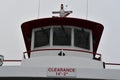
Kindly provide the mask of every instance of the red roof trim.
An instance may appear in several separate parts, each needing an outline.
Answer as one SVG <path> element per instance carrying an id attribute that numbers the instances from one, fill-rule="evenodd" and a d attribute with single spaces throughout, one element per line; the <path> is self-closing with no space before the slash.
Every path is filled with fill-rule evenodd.
<path id="1" fill-rule="evenodd" d="M 98 47 L 99 43 L 103 30 L 103 25 L 102 25 L 99 23 L 97 23 L 95 22 L 82 19 L 74 18 L 45 18 L 41 19 L 33 20 L 23 23 L 22 26 L 21 26 L 24 39 L 27 51 L 28 51 L 32 50 L 30 49 L 31 45 L 31 41 L 30 40 L 32 32 L 32 29 L 45 26 L 52 25 L 68 25 L 81 27 L 91 29 L 93 33 L 93 37 L 94 41 L 93 46 L 93 52 L 96 52 Z M 30 57 L 30 54 L 29 55 Z"/>

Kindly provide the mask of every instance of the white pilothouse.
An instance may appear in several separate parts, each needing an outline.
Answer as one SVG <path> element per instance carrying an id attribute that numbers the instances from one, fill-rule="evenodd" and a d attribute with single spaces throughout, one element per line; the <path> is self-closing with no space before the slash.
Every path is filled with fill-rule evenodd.
<path id="1" fill-rule="evenodd" d="M 58 17 L 45 18 L 34 20 L 33 20 L 23 23 L 21 27 L 27 51 L 25 52 L 24 53 L 24 58 L 26 58 L 22 60 L 21 66 L 4 66 L 0 67 L 0 78 L 3 79 L 9 79 L 7 78 L 16 79 L 28 79 L 51 80 L 58 79 L 62 80 L 67 79 L 75 80 L 78 79 L 82 80 L 86 79 L 90 80 L 97 79 L 119 79 L 119 73 L 120 71 L 114 70 L 105 69 L 105 64 L 101 59 L 101 54 L 97 54 L 97 50 L 103 30 L 103 26 L 102 24 L 87 20 L 75 18 L 67 17 L 73 11 L 64 11 L 64 8 L 62 3 L 60 11 L 55 11 L 52 13 L 58 13 L 61 15 Z M 1 62 L 4 59 L 2 58 Z"/>
<path id="2" fill-rule="evenodd" d="M 73 68 L 77 67 L 90 68 L 103 68 L 103 63 L 101 60 L 100 54 L 97 54 L 95 50 L 94 52 L 93 45 L 93 35 L 94 37 L 93 30 L 93 26 L 90 26 L 88 27 L 89 24 L 81 24 L 78 19 L 72 18 L 67 18 L 66 16 L 73 12 L 71 11 L 64 11 L 63 6 L 63 4 L 61 4 L 61 10 L 52 13 L 59 13 L 60 15 L 59 17 L 47 18 L 43 19 L 31 21 L 23 24 L 22 26 L 22 30 L 24 30 L 24 28 L 27 28 L 26 24 L 31 25 L 28 27 L 31 27 L 31 32 L 30 31 L 23 31 L 23 36 L 26 32 L 30 32 L 28 35 L 31 36 L 30 44 L 31 44 L 30 46 L 26 45 L 28 47 L 30 47 L 30 51 L 29 49 L 28 52 L 26 52 L 28 55 L 29 59 L 25 60 L 22 62 L 22 66 L 41 66 L 45 67 L 50 66 L 48 67 L 54 66 L 55 68 L 57 67 L 59 68 L 60 66 L 64 68 L 70 67 Z M 96 26 L 99 25 L 101 29 L 101 32 L 100 31 L 99 36 L 101 36 L 100 32 L 101 34 L 102 33 L 103 27 L 101 24 L 95 23 L 94 23 Z M 99 57 L 98 59 L 94 56 L 99 55 Z M 31 26 L 32 22 L 35 26 Z M 26 37 L 28 36 L 24 36 L 26 42 Z M 74 24 L 75 21 L 78 24 Z M 100 43 L 98 42 L 94 43 L 96 44 Z M 72 23 L 68 22 L 71 21 L 72 21 Z M 86 20 L 82 20 L 83 22 Z M 39 22 L 36 24 L 37 21 Z M 85 21 L 88 22 L 90 21 Z M 41 22 L 42 21 L 44 22 Z M 97 49 L 97 46 L 96 47 Z"/>

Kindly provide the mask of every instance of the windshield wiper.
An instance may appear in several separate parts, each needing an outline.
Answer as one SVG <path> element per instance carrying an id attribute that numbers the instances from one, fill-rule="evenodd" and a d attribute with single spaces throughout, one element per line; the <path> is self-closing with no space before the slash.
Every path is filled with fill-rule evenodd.
<path id="1" fill-rule="evenodd" d="M 46 36 L 49 43 L 49 35 L 47 31 L 48 30 L 49 30 L 49 28 L 47 29 L 41 28 L 42 31 Z"/>
<path id="2" fill-rule="evenodd" d="M 68 43 L 69 39 L 69 36 L 65 30 L 66 29 L 62 26 L 64 25 L 61 25 L 61 29 L 62 29 L 65 35 L 65 37 Z"/>

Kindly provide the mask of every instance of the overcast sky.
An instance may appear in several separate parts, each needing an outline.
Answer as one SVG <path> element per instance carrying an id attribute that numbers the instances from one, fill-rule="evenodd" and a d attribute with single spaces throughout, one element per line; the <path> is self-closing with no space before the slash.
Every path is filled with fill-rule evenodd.
<path id="1" fill-rule="evenodd" d="M 60 9 L 60 4 L 64 4 L 66 10 L 71 10 L 74 12 L 68 17 L 72 17 L 86 19 L 87 5 L 87 0 L 40 0 L 40 4 L 39 15 L 38 17 L 38 5 L 39 0 L 0 0 L 0 54 L 4 55 L 5 59 L 9 60 L 13 59 L 12 60 L 20 59 L 21 60 L 23 56 L 23 52 L 26 51 L 22 34 L 21 29 L 21 24 L 24 22 L 35 19 L 40 18 L 51 17 L 52 15 L 51 11 L 55 11 Z M 102 60 L 105 62 L 111 62 L 120 63 L 120 29 L 119 31 L 120 27 L 120 0 L 88 0 L 88 15 L 87 19 L 93 21 L 100 23 L 104 25 L 104 30 L 98 50 L 99 51 L 97 52 L 102 54 Z"/>

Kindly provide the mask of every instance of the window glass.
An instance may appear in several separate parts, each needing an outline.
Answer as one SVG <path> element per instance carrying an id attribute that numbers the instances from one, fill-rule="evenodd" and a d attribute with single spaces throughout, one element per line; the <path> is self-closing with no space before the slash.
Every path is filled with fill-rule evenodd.
<path id="1" fill-rule="evenodd" d="M 53 30 L 53 45 L 71 45 L 71 28 L 63 27 L 65 26 L 62 26 L 58 27 L 54 27 Z"/>
<path id="2" fill-rule="evenodd" d="M 43 28 L 40 30 L 35 31 L 35 37 L 34 44 L 34 48 L 44 46 L 49 44 L 50 30 L 50 28 L 44 29 Z"/>
<path id="3" fill-rule="evenodd" d="M 86 49 L 90 49 L 90 33 L 86 31 L 83 29 L 74 29 L 74 44 L 77 48 L 78 47 Z"/>

